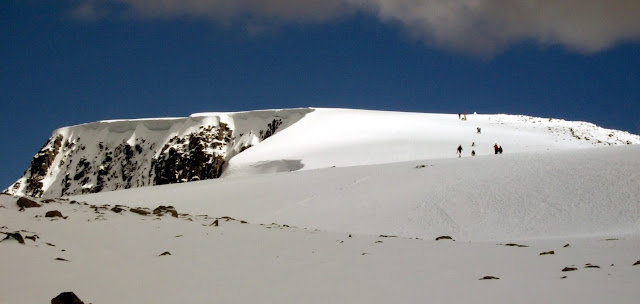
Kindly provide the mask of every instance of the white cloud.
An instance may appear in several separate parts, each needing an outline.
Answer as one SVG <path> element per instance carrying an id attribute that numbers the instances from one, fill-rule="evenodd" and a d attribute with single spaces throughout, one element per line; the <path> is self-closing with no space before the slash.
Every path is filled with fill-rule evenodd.
<path id="1" fill-rule="evenodd" d="M 544 45 L 558 44 L 582 53 L 592 53 L 608 48 L 622 41 L 640 39 L 640 1 L 602 0 L 533 0 L 527 1 L 477 0 L 349 0 L 358 3 L 377 15 L 382 20 L 398 22 L 413 34 L 426 41 L 461 51 L 487 54 L 491 54 L 511 44 L 525 40 L 532 40 Z"/>
<path id="2" fill-rule="evenodd" d="M 624 41 L 638 41 L 640 37 L 640 1 L 633 0 L 415 0 L 157 0 L 83 0 L 74 10 L 74 16 L 83 19 L 93 16 L 100 16 L 95 7 L 115 6 L 122 8 L 121 12 L 144 18 L 181 18 L 185 17 L 206 18 L 217 23 L 232 23 L 241 22 L 248 25 L 260 23 L 255 21 L 265 20 L 269 23 L 319 23 L 358 11 L 372 14 L 384 22 L 398 23 L 413 36 L 429 44 L 469 53 L 491 55 L 515 43 L 523 41 L 534 41 L 542 45 L 561 45 L 571 50 L 583 53 L 592 53 L 606 49 Z"/>

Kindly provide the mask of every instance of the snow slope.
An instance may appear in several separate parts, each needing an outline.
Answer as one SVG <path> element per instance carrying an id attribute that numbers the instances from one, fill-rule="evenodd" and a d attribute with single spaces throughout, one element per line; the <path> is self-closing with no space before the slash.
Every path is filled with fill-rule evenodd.
<path id="1" fill-rule="evenodd" d="M 456 115 L 337 109 L 317 109 L 290 127 L 232 159 L 222 176 L 227 177 L 278 171 L 273 169 L 275 163 L 285 160 L 291 163 L 301 163 L 303 170 L 321 168 L 376 164 L 427 159 L 455 158 L 457 145 L 463 145 L 463 156 L 470 156 L 472 149 L 479 155 L 494 154 L 493 146 L 497 143 L 509 154 L 521 152 L 546 151 L 628 144 L 640 144 L 640 136 L 618 131 L 601 128 L 589 123 L 565 121 L 560 119 L 539 118 L 517 115 L 485 115 L 475 114 L 467 115 L 467 120 L 462 120 Z M 281 171 L 290 171 L 288 167 L 283 166 Z M 476 132 L 477 127 L 481 128 L 481 135 Z"/>
<path id="2" fill-rule="evenodd" d="M 189 213 L 226 215 L 260 223 L 279 223 L 337 232 L 379 235 L 386 234 L 430 239 L 446 233 L 462 240 L 503 240 L 579 236 L 605 236 L 609 235 L 640 234 L 640 146 L 632 146 L 494 155 L 337 168 L 236 177 L 174 185 L 159 186 L 79 196 L 73 198 L 99 204 L 105 203 L 152 207 L 159 205 L 172 205 Z"/>

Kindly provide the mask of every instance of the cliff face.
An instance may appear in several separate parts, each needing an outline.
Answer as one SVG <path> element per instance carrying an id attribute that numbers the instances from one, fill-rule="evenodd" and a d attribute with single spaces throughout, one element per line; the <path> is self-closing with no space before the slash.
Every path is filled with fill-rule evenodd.
<path id="1" fill-rule="evenodd" d="M 229 159 L 296 122 L 313 109 L 291 109 L 287 110 L 259 111 L 230 113 L 209 113 L 195 114 L 187 118 L 152 119 L 104 121 L 63 128 L 54 131 L 51 137 L 34 157 L 24 176 L 5 191 L 11 194 L 38 197 L 55 197 L 139 187 L 210 179 L 220 177 Z"/>

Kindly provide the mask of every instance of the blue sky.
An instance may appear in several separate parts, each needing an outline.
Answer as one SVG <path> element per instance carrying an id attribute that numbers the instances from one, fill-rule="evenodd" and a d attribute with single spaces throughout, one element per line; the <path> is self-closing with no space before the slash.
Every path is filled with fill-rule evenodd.
<path id="1" fill-rule="evenodd" d="M 191 1 L 199 5 L 169 0 L 160 8 L 151 1 L 119 0 L 30 1 L 8 0 L 0 3 L 0 89 L 3 108 L 0 157 L 0 187 L 5 188 L 21 176 L 33 156 L 56 128 L 104 119 L 187 116 L 195 112 L 301 107 L 334 107 L 444 113 L 470 112 L 519 114 L 587 121 L 606 127 L 640 134 L 640 23 L 634 1 L 625 2 L 604 12 L 601 7 L 589 8 L 603 1 L 586 1 L 575 20 L 554 20 L 549 18 L 572 8 L 557 8 L 542 0 L 537 11 L 516 7 L 500 7 L 501 1 L 482 0 L 486 5 L 470 8 L 465 1 L 451 1 L 460 4 L 443 10 L 436 1 L 426 0 L 421 7 L 407 7 L 409 0 L 332 0 L 308 6 L 292 0 L 238 0 L 239 6 L 221 8 L 221 0 Z"/>

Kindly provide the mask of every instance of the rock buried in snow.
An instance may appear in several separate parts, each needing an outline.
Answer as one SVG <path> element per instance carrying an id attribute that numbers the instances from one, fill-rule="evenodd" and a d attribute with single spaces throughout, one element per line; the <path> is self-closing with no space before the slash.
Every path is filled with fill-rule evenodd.
<path id="1" fill-rule="evenodd" d="M 24 197 L 20 197 L 17 201 L 17 203 L 18 207 L 23 208 L 28 208 L 41 207 L 41 205 L 34 201 L 26 198 Z"/>
<path id="2" fill-rule="evenodd" d="M 506 243 L 508 244 L 504 244 L 504 246 L 517 247 L 529 247 L 526 245 L 524 245 L 512 243 Z"/>
<path id="3" fill-rule="evenodd" d="M 9 233 L 5 234 L 7 235 L 3 240 L 3 241 L 6 240 L 14 239 L 18 241 L 21 244 L 25 244 L 24 239 L 20 233 L 19 232 L 15 232 L 13 233 Z"/>
<path id="4" fill-rule="evenodd" d="M 449 236 L 440 236 L 435 239 L 436 241 L 441 240 L 453 240 L 453 238 Z"/>
<path id="5" fill-rule="evenodd" d="M 116 206 L 112 208 L 111 211 L 116 212 L 114 213 L 119 213 L 123 211 L 124 211 L 124 209 Z"/>
<path id="6" fill-rule="evenodd" d="M 134 208 L 130 209 L 131 212 L 145 216 L 150 214 L 150 212 L 149 211 L 137 208 Z"/>
<path id="7" fill-rule="evenodd" d="M 480 280 L 493 280 L 495 279 L 496 280 L 500 278 L 493 276 L 485 276 L 479 279 Z"/>
<path id="8" fill-rule="evenodd" d="M 57 210 L 54 210 L 46 212 L 45 217 L 60 217 L 64 218 L 61 212 Z"/>
<path id="9" fill-rule="evenodd" d="M 551 251 L 546 252 L 542 252 L 538 255 L 554 255 L 555 253 L 553 250 Z"/>
<path id="10" fill-rule="evenodd" d="M 167 213 L 170 213 L 173 217 L 177 218 L 178 217 L 178 213 L 177 212 L 173 206 L 160 206 L 153 210 L 153 214 L 159 216 L 161 216 Z"/>
<path id="11" fill-rule="evenodd" d="M 171 255 L 171 253 L 167 251 L 164 252 L 158 256 L 162 256 Z"/>
<path id="12" fill-rule="evenodd" d="M 63 292 L 51 300 L 51 304 L 84 304 L 84 302 L 79 299 L 73 292 Z"/>
<path id="13" fill-rule="evenodd" d="M 574 267 L 566 267 L 562 269 L 563 272 L 572 271 L 577 271 L 578 269 Z"/>

